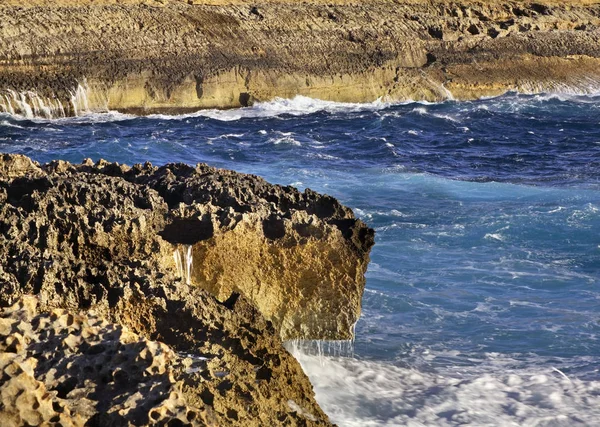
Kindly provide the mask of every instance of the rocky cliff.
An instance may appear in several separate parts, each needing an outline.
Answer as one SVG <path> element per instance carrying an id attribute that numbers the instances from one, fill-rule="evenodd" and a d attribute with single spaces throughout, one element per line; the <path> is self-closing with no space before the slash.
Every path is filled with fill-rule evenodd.
<path id="1" fill-rule="evenodd" d="M 0 307 L 6 307 L 0 316 L 0 391 L 2 398 L 2 426 L 64 421 L 65 416 L 75 424 L 100 425 L 140 425 L 157 422 L 179 422 L 195 425 L 328 425 L 328 420 L 313 399 L 312 387 L 296 361 L 283 349 L 281 338 L 314 338 L 347 339 L 358 316 L 369 251 L 373 243 L 373 232 L 353 216 L 352 212 L 330 197 L 269 184 L 260 178 L 198 165 L 171 164 L 158 168 L 148 164 L 130 167 L 101 161 L 74 165 L 58 160 L 42 166 L 21 155 L 3 155 L 0 159 Z"/>
<path id="2" fill-rule="evenodd" d="M 0 108 L 28 114 L 27 107 L 42 115 L 72 114 L 83 108 L 146 112 L 158 111 L 177 112 L 188 109 L 237 107 L 278 97 L 291 97 L 298 94 L 335 101 L 372 101 L 381 97 L 388 100 L 470 98 L 516 90 L 531 92 L 546 90 L 594 90 L 600 78 L 600 3 L 590 0 L 560 2 L 553 0 L 524 1 L 374 0 L 366 2 L 336 1 L 240 0 L 144 0 L 81 0 L 52 2 L 48 0 L 5 1 L 0 6 L 0 90 Z M 84 103 L 77 89 L 80 83 L 87 97 Z"/>

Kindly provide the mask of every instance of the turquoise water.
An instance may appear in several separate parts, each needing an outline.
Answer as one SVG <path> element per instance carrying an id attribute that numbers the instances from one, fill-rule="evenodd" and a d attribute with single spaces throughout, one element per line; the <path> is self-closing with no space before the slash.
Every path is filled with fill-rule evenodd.
<path id="1" fill-rule="evenodd" d="M 78 163 L 86 157 L 129 163 L 200 162 L 260 175 L 272 182 L 311 188 L 337 197 L 377 231 L 353 353 L 340 358 L 331 352 L 295 351 L 316 388 L 318 400 L 334 421 L 343 426 L 448 425 L 599 425 L 600 410 L 600 97 L 508 94 L 498 98 L 467 102 L 384 104 L 338 104 L 307 99 L 279 100 L 240 110 L 206 111 L 188 115 L 137 117 L 113 113 L 54 120 L 26 119 L 0 114 L 0 151 L 24 153 L 41 162 L 61 158 Z"/>

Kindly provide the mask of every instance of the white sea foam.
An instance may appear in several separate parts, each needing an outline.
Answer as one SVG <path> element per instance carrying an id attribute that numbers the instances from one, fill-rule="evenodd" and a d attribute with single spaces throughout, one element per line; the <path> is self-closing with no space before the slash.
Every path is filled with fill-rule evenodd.
<path id="1" fill-rule="evenodd" d="M 11 120 L 17 122 L 12 124 L 12 126 L 17 127 L 19 121 L 29 121 L 40 124 L 47 123 L 74 124 L 108 123 L 134 119 L 138 116 L 122 113 L 115 111 L 108 111 L 106 112 L 80 112 L 81 115 L 72 117 L 57 117 L 49 118 L 33 116 L 34 117 L 27 117 L 19 115 L 11 116 Z M 3 121 L 0 125 L 10 126 L 12 123 Z"/>
<path id="2" fill-rule="evenodd" d="M 179 115 L 154 114 L 146 117 L 151 119 L 166 120 L 184 120 L 195 117 L 206 117 L 222 121 L 234 121 L 246 118 L 261 118 L 278 117 L 284 115 L 300 116 L 323 111 L 331 113 L 367 112 L 383 110 L 395 105 L 420 105 L 412 110 L 413 113 L 430 116 L 456 123 L 461 122 L 459 118 L 446 114 L 441 114 L 428 111 L 427 106 L 443 103 L 448 101 L 437 102 L 417 101 L 385 102 L 380 99 L 370 103 L 346 103 L 320 100 L 298 95 L 291 99 L 277 98 L 267 102 L 260 102 L 250 107 L 225 110 L 210 109 Z M 531 104 L 552 100 L 568 101 L 584 103 L 589 102 L 597 103 L 597 98 L 600 94 L 596 85 L 596 91 L 591 89 L 548 92 L 531 91 L 511 92 L 496 97 L 482 98 L 483 103 L 474 108 L 485 110 L 509 107 L 516 111 Z M 65 120 L 65 108 L 57 99 L 41 98 L 33 92 L 18 93 L 13 91 L 6 91 L 0 98 L 0 111 L 15 117 L 38 120 Z M 99 113 L 91 112 L 87 94 L 88 90 L 85 82 L 73 90 L 70 102 L 72 111 L 78 116 L 82 116 L 84 122 L 109 122 L 130 119 L 136 116 L 105 110 Z M 382 119 L 389 115 L 398 116 L 401 112 L 391 111 L 382 114 Z M 499 99 L 503 101 L 490 106 L 486 101 Z M 521 94 L 538 93 L 524 98 Z M 408 134 L 417 135 L 417 131 L 409 130 Z M 462 127 L 463 132 L 468 132 L 468 127 Z M 259 133 L 266 134 L 267 130 L 260 130 Z"/>
<path id="3" fill-rule="evenodd" d="M 433 117 L 447 121 L 455 123 L 459 123 L 460 121 L 459 119 L 450 115 L 446 114 L 433 113 L 429 111 L 426 107 L 421 106 L 413 108 L 412 112 L 422 116 L 428 116 Z M 410 130 L 406 133 L 413 135 L 417 135 L 416 131 Z M 464 131 L 468 130 L 468 128 L 462 127 L 461 129 Z"/>
<path id="4" fill-rule="evenodd" d="M 284 137 L 276 138 L 271 138 L 267 141 L 275 145 L 287 145 L 302 146 L 301 142 L 297 140 L 290 136 L 282 136 Z"/>
<path id="5" fill-rule="evenodd" d="M 138 116 L 130 114 L 121 113 L 117 111 L 108 111 L 101 113 L 92 113 L 94 112 L 82 113 L 80 116 L 61 119 L 58 121 L 65 121 L 69 123 L 106 123 L 122 121 L 134 119 Z"/>
<path id="6" fill-rule="evenodd" d="M 298 95 L 291 99 L 281 98 L 276 98 L 271 101 L 257 103 L 250 107 L 234 109 L 224 110 L 211 109 L 198 111 L 193 113 L 174 116 L 162 115 L 151 115 L 147 117 L 165 120 L 179 120 L 191 117 L 208 117 L 216 120 L 225 121 L 234 121 L 246 118 L 260 118 L 275 117 L 283 115 L 287 115 L 300 116 L 323 111 L 331 113 L 370 111 L 374 111 L 384 109 L 392 104 L 379 100 L 369 103 L 349 103 L 326 101 Z"/>
<path id="7" fill-rule="evenodd" d="M 486 233 L 484 237 L 485 239 L 490 240 L 504 241 L 505 239 L 505 238 L 502 234 L 498 233 Z"/>
<path id="8" fill-rule="evenodd" d="M 308 158 L 312 158 L 326 160 L 340 160 L 340 158 L 338 157 L 326 154 L 318 153 L 308 153 L 307 156 Z"/>
<path id="9" fill-rule="evenodd" d="M 0 126 L 9 127 L 20 129 L 24 129 L 24 127 L 10 122 L 6 120 L 4 120 L 0 122 Z"/>
<path id="10" fill-rule="evenodd" d="M 460 121 L 460 120 L 456 118 L 446 114 L 432 114 L 432 116 L 438 118 L 456 123 L 459 123 Z"/>
<path id="11" fill-rule="evenodd" d="M 521 84 L 517 92 L 524 94 L 534 94 L 545 99 L 553 99 L 566 100 L 575 97 L 595 97 L 600 95 L 600 82 L 597 78 L 585 77 L 571 83 L 549 82 L 534 82 Z"/>
<path id="12" fill-rule="evenodd" d="M 461 425 L 484 426 L 552 426 L 595 425 L 600 417 L 600 381 L 582 379 L 566 373 L 564 365 L 559 368 L 532 360 L 524 363 L 507 356 L 492 353 L 478 363 L 468 357 L 464 363 L 433 368 L 401 367 L 386 363 L 338 357 L 314 356 L 295 350 L 294 354 L 313 383 L 317 400 L 333 421 L 342 427 L 395 426 L 452 426 Z M 451 360 L 457 355 L 428 352 L 423 355 L 429 362 L 438 359 Z"/>
<path id="13" fill-rule="evenodd" d="M 347 103 L 321 100 L 299 95 L 292 98 L 276 98 L 271 101 L 257 103 L 250 107 L 225 110 L 209 109 L 186 114 L 176 115 L 155 114 L 147 116 L 152 119 L 167 120 L 181 120 L 194 117 L 207 117 L 223 121 L 234 121 L 246 118 L 274 117 L 285 115 L 299 116 L 324 111 L 331 113 L 365 112 L 383 110 L 394 105 L 418 104 L 422 106 L 414 108 L 412 112 L 424 115 L 428 115 L 453 122 L 460 122 L 458 118 L 445 114 L 430 113 L 424 106 L 439 104 L 453 100 L 452 94 L 442 85 L 438 89 L 445 101 L 435 102 L 408 100 L 404 101 L 386 102 L 380 99 L 370 103 Z M 479 98 L 483 101 L 495 100 L 504 98 L 517 110 L 529 104 L 553 100 L 577 102 L 583 103 L 590 102 L 597 103 L 597 99 L 600 95 L 600 82 L 589 80 L 576 85 L 546 85 L 542 86 L 524 85 L 517 91 L 510 91 L 498 96 Z M 5 90 L 0 96 L 0 112 L 29 119 L 54 119 L 66 117 L 65 108 L 59 100 L 54 98 L 42 98 L 32 91 L 20 92 Z M 70 107 L 76 116 L 90 115 L 91 110 L 88 98 L 88 88 L 85 80 L 71 92 Z M 101 114 L 107 116 L 99 120 L 94 113 L 88 119 L 101 122 L 119 121 L 124 118 L 117 113 L 108 111 L 108 100 Z M 490 106 L 486 103 L 478 105 L 477 109 L 489 110 Z M 383 114 L 382 119 L 389 115 L 398 116 L 399 112 L 391 111 Z M 529 95 L 523 99 L 521 95 Z M 129 118 L 134 116 L 124 115 Z M 462 130 L 468 131 L 467 127 Z"/>
<path id="14" fill-rule="evenodd" d="M 206 140 L 207 144 L 211 145 L 215 141 L 221 140 L 234 139 L 238 140 L 242 138 L 247 134 L 244 133 L 227 133 L 229 134 L 225 134 L 213 137 L 208 137 Z"/>
<path id="15" fill-rule="evenodd" d="M 410 216 L 396 209 L 387 210 L 373 209 L 375 210 L 366 209 L 354 208 L 355 213 L 362 219 L 367 220 L 371 220 L 374 216 L 389 217 L 406 218 Z"/>

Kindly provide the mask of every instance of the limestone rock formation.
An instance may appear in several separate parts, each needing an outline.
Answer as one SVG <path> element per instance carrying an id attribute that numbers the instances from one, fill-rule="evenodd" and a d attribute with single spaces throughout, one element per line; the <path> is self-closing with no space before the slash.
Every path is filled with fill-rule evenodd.
<path id="1" fill-rule="evenodd" d="M 144 339 L 125 328 L 108 322 L 91 314 L 75 315 L 59 308 L 46 313 L 37 312 L 37 297 L 25 296 L 14 305 L 0 312 L 0 393 L 2 405 L 0 412 L 0 426 L 17 427 L 25 425 L 99 426 L 116 425 L 217 425 L 214 416 L 202 399 L 202 387 L 196 386 L 205 381 L 201 374 L 209 372 L 210 360 L 190 358 L 175 352 L 165 344 Z"/>
<path id="2" fill-rule="evenodd" d="M 38 0 L 5 0 L 0 8 L 0 110 L 43 115 L 73 114 L 85 107 L 147 113 L 154 111 L 178 112 L 189 109 L 238 107 L 274 98 L 302 95 L 328 100 L 364 102 L 384 98 L 388 100 L 466 98 L 500 94 L 508 90 L 536 91 L 596 90 L 600 79 L 600 4 L 594 1 L 520 0 L 374 0 L 366 2 L 337 1 L 239 0 L 80 0 L 60 1 Z"/>
<path id="3" fill-rule="evenodd" d="M 21 285 L 14 295 L 5 291 L 0 294 L 0 302 L 10 303 L 22 293 L 41 293 L 58 305 L 61 300 L 69 307 L 86 307 L 118 301 L 125 292 L 114 284 L 124 280 L 144 283 L 151 274 L 181 276 L 188 284 L 208 290 L 223 303 L 241 293 L 272 323 L 283 339 L 350 339 L 352 326 L 358 320 L 369 251 L 373 243 L 373 232 L 335 199 L 307 190 L 303 193 L 291 187 L 273 186 L 260 178 L 200 165 L 194 168 L 184 164 L 172 164 L 157 168 L 149 164 L 130 167 L 103 162 L 74 165 L 58 161 L 39 167 L 23 156 L 5 155 L 0 165 L 6 174 L 0 180 L 1 223 L 3 234 L 10 240 L 0 250 L 0 254 L 6 255 L 5 272 L 13 275 Z"/>
<path id="4" fill-rule="evenodd" d="M 130 167 L 102 161 L 77 165 L 58 160 L 42 166 L 21 155 L 0 156 L 0 307 L 17 306 L 5 312 L 5 318 L 19 317 L 23 323 L 3 319 L 4 353 L 16 353 L 2 362 L 6 376 L 20 370 L 26 373 L 6 393 L 13 407 L 6 417 L 26 416 L 46 420 L 56 419 L 59 406 L 70 409 L 64 414 L 97 420 L 95 425 L 108 425 L 100 415 L 109 406 L 114 409 L 107 417 L 124 417 L 135 425 L 145 424 L 147 417 L 194 412 L 201 419 L 221 425 L 328 425 L 327 419 L 314 400 L 312 387 L 296 361 L 283 349 L 280 337 L 347 339 L 359 313 L 368 254 L 373 242 L 373 232 L 334 199 L 308 191 L 271 185 L 258 177 L 219 170 L 203 165 L 171 164 L 158 168 L 148 164 Z M 126 380 L 157 395 L 157 402 L 140 405 L 137 413 L 128 414 L 126 399 L 138 399 L 135 394 L 119 396 L 107 392 L 118 379 L 101 369 L 89 373 L 95 386 L 69 382 L 63 393 L 59 386 L 75 371 L 85 370 L 97 360 L 92 349 L 115 358 L 123 351 L 132 359 L 160 348 L 166 358 L 155 385 L 146 384 L 144 375 Z M 67 372 L 53 372 L 43 357 L 35 367 L 30 358 L 57 344 L 55 362 L 64 361 Z M 176 366 L 185 365 L 185 354 L 193 360 L 210 360 L 192 380 Z M 47 314 L 57 329 L 57 342 L 42 344 L 52 337 L 37 327 Z M 107 342 L 123 338 L 123 345 L 142 339 L 161 342 L 168 347 L 146 341 L 130 351 Z M 80 407 L 62 401 L 72 394 L 91 401 Z M 37 391 L 19 404 L 18 386 Z M 38 312 L 26 295 L 37 295 Z M 41 411 L 27 412 L 35 399 Z"/>
<path id="5" fill-rule="evenodd" d="M 365 283 L 364 275 L 369 259 L 368 255 L 373 242 L 373 231 L 356 219 L 351 211 L 331 197 L 318 194 L 308 189 L 302 193 L 291 187 L 274 186 L 257 177 L 200 165 L 195 168 L 179 164 L 156 169 L 131 170 L 124 179 L 156 189 L 170 207 L 168 223 L 160 233 L 163 239 L 181 246 L 181 261 L 185 258 L 186 245 L 191 245 L 192 262 L 190 281 L 208 290 L 223 302 L 239 293 L 247 297 L 274 325 L 284 339 L 352 339 L 352 329 L 360 314 L 361 298 Z"/>

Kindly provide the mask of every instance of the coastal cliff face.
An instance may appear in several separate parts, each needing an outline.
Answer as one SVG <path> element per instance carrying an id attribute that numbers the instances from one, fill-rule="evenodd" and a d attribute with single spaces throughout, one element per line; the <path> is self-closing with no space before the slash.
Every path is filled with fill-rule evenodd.
<path id="1" fill-rule="evenodd" d="M 160 168 L 147 164 L 130 167 L 102 161 L 74 165 L 58 160 L 42 166 L 21 155 L 3 155 L 0 159 L 0 303 L 0 364 L 3 425 L 61 421 L 65 417 L 89 425 L 137 425 L 174 420 L 196 425 L 330 425 L 313 398 L 312 387 L 296 361 L 283 349 L 281 338 L 315 338 L 346 339 L 359 314 L 366 267 L 374 233 L 353 216 L 352 212 L 330 197 L 269 184 L 257 177 L 219 170 L 203 165 L 170 164 Z"/>
<path id="2" fill-rule="evenodd" d="M 257 2 L 208 0 L 85 1 L 53 2 L 42 0 L 10 1 L 0 4 L 0 89 L 6 90 L 0 98 L 0 109 L 20 111 L 24 101 L 44 115 L 49 110 L 74 114 L 80 108 L 107 109 L 146 113 L 156 111 L 178 112 L 186 109 L 238 107 L 278 97 L 308 96 L 327 100 L 364 102 L 382 98 L 389 100 L 415 99 L 440 100 L 452 97 L 465 99 L 517 90 L 528 92 L 547 90 L 592 90 L 600 78 L 600 4 L 592 1 L 466 1 L 376 0 L 367 2 L 262 0 Z M 84 84 L 87 97 L 85 105 L 78 101 L 76 88 Z"/>

